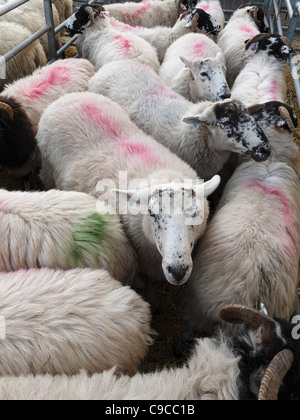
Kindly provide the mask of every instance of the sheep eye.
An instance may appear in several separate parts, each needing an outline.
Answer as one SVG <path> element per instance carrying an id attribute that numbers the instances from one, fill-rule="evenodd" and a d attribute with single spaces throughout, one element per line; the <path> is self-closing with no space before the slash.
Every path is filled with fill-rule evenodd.
<path id="1" fill-rule="evenodd" d="M 204 72 L 200 72 L 200 75 L 203 77 L 209 77 L 208 74 L 209 73 Z"/>

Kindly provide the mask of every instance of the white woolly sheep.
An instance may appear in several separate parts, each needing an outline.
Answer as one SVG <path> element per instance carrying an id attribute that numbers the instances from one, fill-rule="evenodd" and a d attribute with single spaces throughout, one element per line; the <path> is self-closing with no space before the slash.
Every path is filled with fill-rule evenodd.
<path id="1" fill-rule="evenodd" d="M 59 22 L 62 23 L 66 20 L 72 15 L 73 11 L 73 9 L 72 0 L 54 0 L 53 3 L 55 6 L 58 12 L 59 18 Z"/>
<path id="2" fill-rule="evenodd" d="M 30 0 L 30 1 L 9 12 L 1 17 L 0 16 L 0 21 L 4 21 L 18 24 L 23 26 L 29 30 L 33 34 L 39 30 L 46 25 L 44 5 L 44 2 L 40 0 Z M 48 37 L 45 33 L 39 40 L 42 46 L 47 57 L 49 57 L 49 52 Z M 54 25 L 57 26 L 60 24 L 59 15 L 55 5 L 53 3 L 52 7 L 53 11 L 53 15 Z M 61 46 L 61 40 L 59 34 L 56 37 L 56 46 L 58 50 Z"/>
<path id="3" fill-rule="evenodd" d="M 90 91 L 105 95 L 123 107 L 133 121 L 142 129 L 171 150 L 196 170 L 199 177 L 209 179 L 221 170 L 223 166 L 228 159 L 231 151 L 249 154 L 256 160 L 266 160 L 270 153 L 268 142 L 264 134 L 246 108 L 241 102 L 227 100 L 221 103 L 204 102 L 197 104 L 192 103 L 167 88 L 159 77 L 147 67 L 132 61 L 109 63 L 90 80 Z"/>
<path id="4" fill-rule="evenodd" d="M 4 64 L 1 65 L 0 92 L 2 91 L 6 83 L 10 83 L 16 80 L 32 73 L 37 67 L 46 65 L 47 61 L 45 53 L 39 40 L 37 40 L 6 63 L 4 68 Z M 0 31 L 1 35 L 0 40 L 0 55 L 1 57 L 31 36 L 32 34 L 28 29 L 21 25 L 15 23 L 5 22 L 0 22 Z M 2 73 L 5 69 L 5 77 L 3 77 Z"/>
<path id="5" fill-rule="evenodd" d="M 196 103 L 202 100 L 214 101 L 218 101 L 230 98 L 231 94 L 226 79 L 226 69 L 222 53 L 220 49 L 214 42 L 204 35 L 198 34 L 187 34 L 176 41 L 170 46 L 166 53 L 164 61 L 161 67 L 159 75 L 168 87 L 178 94 L 180 94 L 189 100 Z"/>
<path id="6" fill-rule="evenodd" d="M 167 0 L 163 1 L 159 0 L 144 0 L 138 3 L 132 2 L 128 2 L 116 4 L 105 5 L 105 8 L 110 12 L 111 16 L 121 22 L 123 22 L 132 26 L 141 26 L 151 28 L 159 25 L 172 27 L 176 22 L 181 13 L 187 10 L 187 1 L 173 0 Z"/>
<path id="7" fill-rule="evenodd" d="M 112 206 L 119 212 L 127 234 L 137 254 L 140 271 L 148 276 L 151 281 L 162 280 L 165 276 L 170 283 L 177 285 L 185 283 L 192 272 L 192 251 L 195 243 L 204 231 L 209 211 L 206 197 L 216 189 L 220 181 L 218 176 L 204 184 L 197 183 L 197 176 L 194 170 L 163 146 L 137 128 L 130 120 L 127 114 L 115 103 L 100 95 L 92 93 L 79 93 L 65 96 L 48 107 L 40 121 L 37 137 L 42 156 L 43 166 L 41 176 L 43 180 L 51 172 L 56 185 L 59 189 L 83 191 L 107 200 L 107 189 L 119 189 L 114 194 L 121 200 L 126 200 L 126 205 L 119 208 L 113 200 Z M 141 207 L 138 206 L 137 202 L 141 202 Z M 73 115 L 78 116 L 74 121 Z"/>
<path id="8" fill-rule="evenodd" d="M 260 34 L 247 42 L 246 50 L 250 49 L 255 54 L 250 57 L 237 77 L 232 89 L 232 98 L 241 100 L 245 105 L 250 106 L 255 104 L 264 103 L 272 101 L 285 102 L 286 98 L 287 88 L 286 75 L 287 77 L 287 64 L 286 59 L 294 51 L 288 39 L 280 36 L 264 34 Z"/>
<path id="9" fill-rule="evenodd" d="M 0 135 L 0 164 L 2 168 L 6 168 L 15 174 L 20 176 L 24 176 L 31 172 L 40 165 L 40 158 L 35 138 L 38 123 L 41 115 L 48 105 L 64 94 L 72 92 L 87 90 L 89 78 L 94 74 L 94 66 L 86 60 L 81 59 L 66 59 L 64 60 L 59 60 L 48 66 L 38 69 L 31 75 L 6 86 L 5 90 L 0 95 Z"/>
<path id="10" fill-rule="evenodd" d="M 234 337 L 228 338 L 220 336 L 217 340 L 206 338 L 197 341 L 195 349 L 190 359 L 182 368 L 168 369 L 148 374 L 137 374 L 133 377 L 116 375 L 114 369 L 90 377 L 84 371 L 76 376 L 31 376 L 16 378 L 6 377 L 0 379 L 0 400 L 148 400 L 243 400 L 248 399 L 273 400 L 280 399 L 300 400 L 299 365 L 299 340 L 292 339 L 292 329 L 296 326 L 279 319 L 274 320 L 266 315 L 250 309 L 232 305 L 222 309 L 221 316 L 229 322 L 246 324 L 242 333 Z M 139 408 L 132 408 L 132 413 L 137 415 Z M 105 413 L 109 414 L 109 407 Z"/>
<path id="11" fill-rule="evenodd" d="M 85 4 L 72 16 L 66 22 L 65 27 L 70 36 L 77 34 L 79 35 L 76 45 L 80 56 L 87 59 L 94 64 L 96 70 L 100 69 L 102 66 L 108 62 L 120 60 L 129 60 L 134 59 L 142 63 L 147 65 L 157 72 L 159 71 L 160 65 L 155 48 L 143 39 L 138 36 L 131 33 L 124 33 L 113 28 L 111 24 L 108 15 L 103 6 L 99 5 L 92 6 Z"/>
<path id="12" fill-rule="evenodd" d="M 151 319 L 149 306 L 128 286 L 123 286 L 104 270 L 76 269 L 68 271 L 44 269 L 21 270 L 10 273 L 0 273 L 1 305 L 1 323 L 5 322 L 5 339 L 1 340 L 0 353 L 0 376 L 11 375 L 16 376 L 34 374 L 63 374 L 72 375 L 77 374 L 83 369 L 92 374 L 117 366 L 121 372 L 132 374 L 137 370 L 148 349 L 151 339 L 150 323 Z"/>
<path id="13" fill-rule="evenodd" d="M 78 267 L 102 268 L 109 272 L 116 279 L 124 283 L 131 284 L 136 272 L 135 254 L 124 232 L 118 217 L 108 213 L 103 203 L 91 196 L 82 193 L 53 190 L 46 192 L 10 192 L 0 189 L 0 210 L 1 218 L 0 235 L 3 239 L 0 254 L 0 271 L 15 271 L 19 269 L 42 267 L 63 269 L 65 270 Z"/>
<path id="14" fill-rule="evenodd" d="M 291 125 L 285 115 L 287 107 L 272 103 L 252 110 L 258 121 L 268 133 L 274 152 L 268 161 L 263 163 L 245 162 L 238 167 L 226 187 L 218 208 L 208 227 L 195 256 L 194 269 L 187 288 L 186 297 L 185 318 L 192 330 L 211 332 L 219 322 L 217 314 L 221 307 L 231 302 L 242 304 L 252 307 L 258 303 L 263 302 L 271 316 L 277 316 L 289 320 L 293 313 L 297 293 L 300 245 L 300 181 L 294 169 L 295 161 L 300 162 L 299 149 L 294 157 L 292 154 L 295 150 L 291 134 L 280 135 L 279 130 L 288 130 Z M 292 159 L 290 166 L 288 159 L 290 155 Z M 286 123 L 290 124 L 285 128 Z"/>
<path id="15" fill-rule="evenodd" d="M 164 61 L 165 54 L 169 46 L 176 40 L 186 34 L 193 32 L 208 34 L 213 34 L 218 33 L 217 27 L 214 27 L 211 21 L 211 17 L 205 11 L 198 9 L 194 9 L 194 11 L 190 13 L 188 12 L 181 17 L 173 27 L 158 26 L 154 28 L 137 27 L 133 27 L 118 21 L 112 18 L 110 20 L 113 27 L 122 31 L 134 33 L 148 42 L 156 48 L 157 53 L 160 63 Z"/>
<path id="16" fill-rule="evenodd" d="M 245 42 L 262 32 L 268 32 L 268 29 L 265 23 L 265 18 L 261 9 L 257 6 L 244 6 L 236 11 L 232 16 L 224 29 L 219 34 L 218 44 L 223 52 L 227 69 L 227 80 L 230 88 L 232 87 L 236 78 L 243 66 L 245 61 L 249 55 L 249 52 L 245 51 Z"/>

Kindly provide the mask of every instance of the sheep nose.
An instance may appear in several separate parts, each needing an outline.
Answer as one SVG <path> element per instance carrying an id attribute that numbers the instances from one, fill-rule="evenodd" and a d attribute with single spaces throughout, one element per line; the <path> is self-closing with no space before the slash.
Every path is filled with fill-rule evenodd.
<path id="1" fill-rule="evenodd" d="M 266 161 L 269 157 L 271 153 L 271 151 L 270 147 L 264 146 L 259 146 L 261 147 L 257 147 L 252 150 L 252 158 L 257 162 L 261 162 Z"/>
<path id="2" fill-rule="evenodd" d="M 167 270 L 172 276 L 176 282 L 181 283 L 184 279 L 189 269 L 189 267 L 185 265 L 183 266 L 177 267 L 179 266 L 172 267 L 174 266 L 169 266 L 168 265 Z"/>
<path id="3" fill-rule="evenodd" d="M 220 99 L 223 100 L 231 98 L 231 92 L 227 91 L 229 92 L 224 92 L 224 93 L 220 95 Z"/>

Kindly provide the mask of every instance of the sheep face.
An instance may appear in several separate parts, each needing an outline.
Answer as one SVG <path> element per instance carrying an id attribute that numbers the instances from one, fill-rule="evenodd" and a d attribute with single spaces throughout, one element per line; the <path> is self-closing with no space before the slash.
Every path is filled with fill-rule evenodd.
<path id="1" fill-rule="evenodd" d="M 246 49 L 256 53 L 260 51 L 266 52 L 269 55 L 281 60 L 286 60 L 290 54 L 295 53 L 295 52 L 290 42 L 286 37 L 277 35 L 260 34 L 248 41 L 246 41 Z"/>
<path id="2" fill-rule="evenodd" d="M 132 206 L 138 203 L 139 211 L 143 210 L 143 220 L 142 224 L 144 233 L 150 242 L 155 246 L 163 258 L 162 265 L 163 271 L 166 278 L 172 285 L 182 285 L 187 281 L 191 274 L 193 268 L 192 253 L 195 243 L 205 229 L 209 211 L 206 197 L 212 193 L 218 186 L 220 182 L 220 177 L 216 176 L 212 180 L 194 187 L 179 183 L 173 183 L 158 185 L 149 189 L 126 191 L 117 191 L 118 197 L 129 201 L 129 205 Z"/>
<path id="3" fill-rule="evenodd" d="M 0 96 L 0 167 L 7 169 L 13 169 L 21 167 L 30 157 L 34 151 L 36 146 L 35 135 L 34 129 L 25 112 L 19 104 L 15 100 L 9 99 L 3 99 L 3 102 Z"/>
<path id="4" fill-rule="evenodd" d="M 299 373 L 300 349 L 300 341 L 298 337 L 298 333 L 299 329 L 295 323 L 290 323 L 282 319 L 276 318 L 274 319 L 259 311 L 238 305 L 229 305 L 222 309 L 220 315 L 223 320 L 233 324 L 240 324 L 246 326 L 232 340 L 231 346 L 236 354 L 241 357 L 239 364 L 240 370 L 240 375 L 239 379 L 240 387 L 240 399 L 253 399 L 259 397 L 261 399 L 273 399 L 296 400 L 300 400 L 300 377 Z M 285 375 L 276 371 L 282 362 L 282 354 L 285 353 Z M 271 364 L 276 358 L 276 362 L 271 368 Z M 277 389 L 273 387 L 277 382 Z"/>
<path id="5" fill-rule="evenodd" d="M 187 17 L 187 24 L 184 26 L 187 28 L 191 28 L 193 32 L 197 32 L 215 36 L 219 34 L 221 27 L 212 16 L 205 12 L 204 10 L 195 8 Z"/>
<path id="6" fill-rule="evenodd" d="M 87 28 L 91 27 L 94 23 L 94 19 L 97 17 L 105 19 L 106 18 L 105 13 L 105 9 L 101 6 L 91 6 L 86 4 L 81 6 L 79 10 L 66 21 L 65 28 L 69 35 L 73 36 L 77 34 L 83 34 Z"/>
<path id="7" fill-rule="evenodd" d="M 280 133 L 289 132 L 297 135 L 296 129 L 298 125 L 298 121 L 297 117 L 293 112 L 292 108 L 285 104 L 277 101 L 273 101 L 260 105 L 256 105 L 249 108 L 249 111 L 258 122 L 264 127 L 270 128 Z M 286 112 L 282 112 L 282 108 L 286 110 Z"/>
<path id="8" fill-rule="evenodd" d="M 259 162 L 267 160 L 271 153 L 269 142 L 265 134 L 255 120 L 250 114 L 246 106 L 237 100 L 227 100 L 210 106 L 201 114 L 194 117 L 185 118 L 183 121 L 189 124 L 193 124 L 202 134 L 203 127 L 198 127 L 199 123 L 205 124 L 210 132 L 215 142 L 219 141 L 219 148 L 225 151 L 230 151 L 242 154 L 250 155 L 255 161 Z"/>
<path id="9" fill-rule="evenodd" d="M 190 61 L 181 56 L 181 59 L 186 66 L 190 70 L 191 80 L 190 85 L 191 99 L 195 102 L 202 100 L 206 100 L 214 102 L 225 100 L 231 97 L 231 93 L 226 80 L 226 68 L 223 63 L 222 57 L 222 53 L 218 53 L 217 58 L 210 58 L 203 60 Z"/>

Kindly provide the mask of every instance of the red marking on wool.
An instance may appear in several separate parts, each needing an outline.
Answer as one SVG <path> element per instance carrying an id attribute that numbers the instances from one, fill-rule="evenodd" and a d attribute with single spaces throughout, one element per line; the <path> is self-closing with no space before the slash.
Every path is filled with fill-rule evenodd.
<path id="1" fill-rule="evenodd" d="M 293 257 L 295 254 L 296 230 L 292 215 L 292 211 L 290 202 L 288 198 L 284 192 L 266 184 L 262 184 L 256 180 L 252 180 L 246 185 L 248 186 L 258 188 L 262 190 L 266 194 L 271 195 L 277 199 L 280 204 L 281 210 L 283 217 L 284 222 L 288 234 L 291 239 L 288 243 L 284 242 L 284 238 L 281 238 L 282 242 L 285 252 L 289 257 Z"/>
<path id="2" fill-rule="evenodd" d="M 204 42 L 199 42 L 194 44 L 193 44 L 187 54 L 187 58 L 191 60 L 194 60 L 200 57 L 201 57 L 206 46 L 206 43 Z"/>
<path id="3" fill-rule="evenodd" d="M 113 27 L 115 28 L 119 28 L 125 31 L 145 31 L 146 28 L 139 26 L 134 27 L 119 21 L 113 18 L 110 18 L 110 22 Z"/>
<path id="4" fill-rule="evenodd" d="M 96 125 L 100 127 L 108 134 L 112 137 L 117 139 L 121 139 L 125 137 L 122 129 L 116 119 L 115 119 L 110 116 L 106 116 L 101 108 L 91 104 L 82 104 L 80 107 L 83 114 L 91 121 Z"/>
<path id="5" fill-rule="evenodd" d="M 126 37 L 120 35 L 116 35 L 118 36 L 115 36 L 115 40 L 119 43 L 123 52 L 126 57 L 129 56 L 132 48 L 132 46 L 130 42 Z"/>
<path id="6" fill-rule="evenodd" d="M 40 82 L 33 81 L 30 85 L 22 94 L 32 100 L 38 99 L 49 92 L 52 88 L 57 87 L 66 83 L 70 82 L 71 78 L 70 69 L 63 67 L 55 67 L 50 69 L 45 75 L 43 80 L 39 81 Z"/>
<path id="7" fill-rule="evenodd" d="M 248 25 L 244 24 L 239 27 L 239 30 L 242 32 L 244 32 L 250 35 L 252 38 L 258 34 L 259 34 L 259 31 L 255 29 Z"/>
<path id="8" fill-rule="evenodd" d="M 149 0 L 144 0 L 140 5 L 136 11 L 132 13 L 129 12 L 129 13 L 124 14 L 124 17 L 128 20 L 133 20 L 137 19 L 145 12 L 151 9 L 152 7 L 151 2 L 150 4 Z"/>
<path id="9" fill-rule="evenodd" d="M 123 142 L 120 143 L 121 148 L 126 155 L 135 156 L 137 157 L 145 163 L 149 165 L 156 165 L 160 163 L 160 159 L 159 158 L 153 151 L 149 146 L 139 143 L 127 141 Z"/>
<path id="10" fill-rule="evenodd" d="M 271 85 L 271 86 L 269 90 L 268 91 L 269 94 L 271 94 L 271 96 L 270 100 L 274 101 L 278 100 L 279 95 L 278 94 L 279 90 L 278 88 L 278 84 L 277 80 L 273 79 L 272 78 Z"/>

